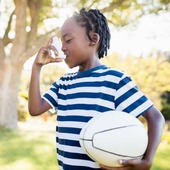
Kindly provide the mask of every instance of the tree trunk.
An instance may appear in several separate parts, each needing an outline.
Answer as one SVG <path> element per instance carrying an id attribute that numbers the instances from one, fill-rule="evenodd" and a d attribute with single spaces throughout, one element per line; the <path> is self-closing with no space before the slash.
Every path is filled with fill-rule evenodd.
<path id="1" fill-rule="evenodd" d="M 15 11 L 10 16 L 4 36 L 2 39 L 0 37 L 0 127 L 12 129 L 17 129 L 18 113 L 18 101 L 17 103 L 19 87 L 21 73 L 23 64 L 27 59 L 35 54 L 38 50 L 38 49 L 46 44 L 51 36 L 52 31 L 38 38 L 37 33 L 39 19 L 39 15 L 43 0 L 36 1 L 34 0 L 14 0 L 15 7 Z M 15 13 L 16 18 L 15 23 L 15 37 L 11 40 L 7 37 L 11 29 L 12 17 Z M 31 30 L 28 34 L 26 31 L 28 13 L 28 9 L 30 10 L 31 23 L 30 24 Z M 11 41 L 12 45 L 9 55 L 5 53 L 5 48 Z"/>
<path id="2" fill-rule="evenodd" d="M 17 111 L 17 100 L 20 77 L 22 66 L 17 66 L 13 63 L 12 63 L 9 61 L 11 60 L 7 61 L 3 64 L 2 64 L 0 68 L 0 72 L 4 71 L 3 72 L 3 78 L 1 77 L 3 79 L 0 79 L 0 91 L 1 89 L 0 96 L 0 127 L 11 129 L 16 129 L 17 127 L 18 116 Z"/>

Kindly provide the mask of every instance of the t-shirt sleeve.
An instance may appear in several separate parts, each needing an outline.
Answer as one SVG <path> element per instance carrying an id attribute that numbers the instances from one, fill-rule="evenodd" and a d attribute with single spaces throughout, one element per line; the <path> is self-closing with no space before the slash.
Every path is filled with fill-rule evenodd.
<path id="1" fill-rule="evenodd" d="M 42 97 L 42 98 L 48 102 L 52 108 L 56 110 L 58 105 L 58 92 L 59 86 L 57 82 L 54 82 L 51 86 L 49 90 L 46 92 L 45 93 Z"/>
<path id="2" fill-rule="evenodd" d="M 115 99 L 115 110 L 122 111 L 126 112 L 136 117 L 138 117 L 145 112 L 151 107 L 153 106 L 153 103 L 139 90 L 137 86 L 132 80 L 129 75 L 128 76 L 125 72 L 124 74 L 117 85 Z"/>

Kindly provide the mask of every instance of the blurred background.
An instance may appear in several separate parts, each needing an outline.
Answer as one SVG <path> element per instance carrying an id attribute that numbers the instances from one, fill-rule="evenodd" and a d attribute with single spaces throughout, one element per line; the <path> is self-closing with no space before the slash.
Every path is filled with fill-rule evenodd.
<path id="1" fill-rule="evenodd" d="M 65 19 L 83 7 L 87 9 L 96 8 L 100 10 L 107 17 L 112 36 L 111 41 L 111 46 L 108 52 L 108 56 L 102 59 L 102 63 L 106 64 L 114 68 L 123 70 L 130 74 L 132 78 L 137 84 L 143 93 L 149 97 L 162 112 L 166 120 L 166 124 L 163 136 L 155 158 L 152 170 L 170 170 L 169 160 L 170 162 L 170 64 L 170 0 L 109 0 L 105 1 L 99 0 L 63 0 L 0 0 L 0 169 L 5 170 L 58 170 L 55 151 L 55 126 L 56 112 L 52 111 L 36 117 L 31 117 L 28 112 L 28 90 L 32 64 L 37 52 L 42 46 L 46 45 L 51 36 L 57 35 Z M 51 64 L 43 67 L 41 78 L 41 90 L 42 94 L 47 90 L 54 81 L 67 72 L 72 72 L 76 69 L 70 70 L 63 61 L 63 63 Z"/>

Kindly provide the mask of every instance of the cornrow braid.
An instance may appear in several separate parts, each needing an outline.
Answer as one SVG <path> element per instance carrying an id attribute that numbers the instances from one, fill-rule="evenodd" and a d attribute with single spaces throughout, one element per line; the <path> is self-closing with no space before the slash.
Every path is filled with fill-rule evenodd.
<path id="1" fill-rule="evenodd" d="M 82 26 L 86 28 L 86 33 L 90 41 L 91 40 L 92 42 L 92 39 L 90 35 L 90 32 L 94 31 L 95 33 L 99 34 L 100 38 L 98 50 L 98 57 L 101 58 L 107 55 L 107 49 L 111 48 L 110 47 L 110 41 L 111 37 L 110 32 L 107 21 L 105 17 L 100 11 L 95 9 L 91 9 L 88 11 L 85 10 L 85 8 L 82 8 L 80 11 L 80 13 L 74 13 L 73 17 L 75 17 L 76 21 Z"/>

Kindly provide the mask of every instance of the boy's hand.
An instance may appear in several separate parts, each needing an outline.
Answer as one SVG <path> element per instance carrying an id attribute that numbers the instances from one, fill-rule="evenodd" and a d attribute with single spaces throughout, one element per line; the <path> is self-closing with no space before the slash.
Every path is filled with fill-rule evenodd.
<path id="1" fill-rule="evenodd" d="M 121 160 L 119 161 L 120 165 L 124 165 L 121 167 L 115 167 L 113 168 L 114 167 L 109 167 L 101 165 L 100 166 L 102 170 L 149 170 L 151 167 L 151 165 L 148 161 L 144 160 L 135 159 L 131 160 Z"/>
<path id="2" fill-rule="evenodd" d="M 51 52 L 52 49 L 57 57 L 58 53 L 58 52 L 55 48 L 55 47 L 51 45 L 51 40 L 50 40 L 47 46 L 41 48 L 38 53 L 34 62 L 34 64 L 36 64 L 40 66 L 42 66 L 48 64 L 52 62 L 60 62 L 63 60 L 59 58 L 53 58 Z"/>

